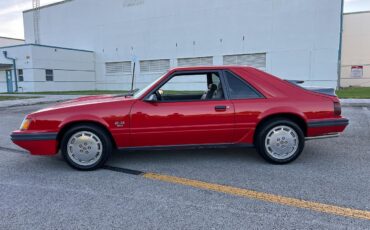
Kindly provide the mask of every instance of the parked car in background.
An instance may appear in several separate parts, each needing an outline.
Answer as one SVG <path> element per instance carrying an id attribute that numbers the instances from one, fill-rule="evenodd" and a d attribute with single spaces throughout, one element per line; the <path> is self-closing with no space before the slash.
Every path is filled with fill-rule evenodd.
<path id="1" fill-rule="evenodd" d="M 348 120 L 341 116 L 341 106 L 337 96 L 323 93 L 318 90 L 311 91 L 254 68 L 237 66 L 197 67 L 175 68 L 145 88 L 131 95 L 111 95 L 83 97 L 75 100 L 65 102 L 27 115 L 19 130 L 13 132 L 11 136 L 13 142 L 36 155 L 56 155 L 60 150 L 65 159 L 72 167 L 82 170 L 92 170 L 103 166 L 114 150 L 170 149 L 205 147 L 255 147 L 261 156 L 270 163 L 283 164 L 295 160 L 303 150 L 306 140 L 338 136 L 348 126 Z"/>

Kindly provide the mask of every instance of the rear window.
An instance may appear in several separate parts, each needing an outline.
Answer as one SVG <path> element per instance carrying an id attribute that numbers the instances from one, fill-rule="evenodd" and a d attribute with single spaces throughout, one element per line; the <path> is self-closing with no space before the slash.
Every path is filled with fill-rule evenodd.
<path id="1" fill-rule="evenodd" d="M 260 98 L 262 97 L 260 93 L 259 93 L 253 88 L 243 80 L 234 74 L 228 71 L 226 73 L 226 78 L 228 82 L 230 98 L 233 99 L 253 99 Z"/>

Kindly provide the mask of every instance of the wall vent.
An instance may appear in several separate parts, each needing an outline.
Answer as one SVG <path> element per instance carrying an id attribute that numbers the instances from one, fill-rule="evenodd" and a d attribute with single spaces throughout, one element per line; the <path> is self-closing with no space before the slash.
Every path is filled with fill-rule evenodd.
<path id="1" fill-rule="evenodd" d="M 140 71 L 143 73 L 162 73 L 168 71 L 170 68 L 170 60 L 168 59 L 162 59 L 158 60 L 148 60 L 140 61 Z"/>
<path id="2" fill-rule="evenodd" d="M 189 66 L 208 66 L 213 65 L 213 57 L 196 57 L 194 58 L 179 58 L 178 61 L 178 66 L 182 67 Z"/>
<path id="3" fill-rule="evenodd" d="M 266 54 L 264 53 L 258 53 L 256 54 L 251 54 L 231 55 L 227 55 L 223 57 L 223 64 L 226 65 L 236 65 L 249 66 L 264 70 L 266 69 Z"/>
<path id="4" fill-rule="evenodd" d="M 109 62 L 105 63 L 105 66 L 106 74 L 110 74 L 127 73 L 131 73 L 131 61 L 125 61 L 123 62 Z"/>

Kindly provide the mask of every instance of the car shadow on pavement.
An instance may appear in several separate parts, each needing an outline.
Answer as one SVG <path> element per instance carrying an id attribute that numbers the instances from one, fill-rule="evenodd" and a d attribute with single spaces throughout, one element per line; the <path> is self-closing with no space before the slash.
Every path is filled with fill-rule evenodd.
<path id="1" fill-rule="evenodd" d="M 238 164 L 242 162 L 248 162 L 251 164 L 259 163 L 264 163 L 264 161 L 253 148 L 233 148 L 229 149 L 210 149 L 164 150 L 132 151 L 126 151 L 114 152 L 109 160 L 108 159 L 107 165 L 145 171 L 152 170 L 156 171 L 156 169 L 170 168 L 174 169 L 183 167 L 192 168 L 196 170 L 212 165 L 216 166 Z"/>

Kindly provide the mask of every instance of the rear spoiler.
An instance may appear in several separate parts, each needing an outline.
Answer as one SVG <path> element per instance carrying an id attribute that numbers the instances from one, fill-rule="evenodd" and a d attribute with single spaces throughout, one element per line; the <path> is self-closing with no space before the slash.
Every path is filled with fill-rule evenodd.
<path id="1" fill-rule="evenodd" d="M 336 93 L 335 89 L 333 88 L 315 87 L 304 87 L 300 85 L 304 83 L 304 81 L 300 80 L 286 80 L 286 81 L 291 83 L 300 87 L 314 92 L 323 94 L 331 96 L 337 96 Z"/>

